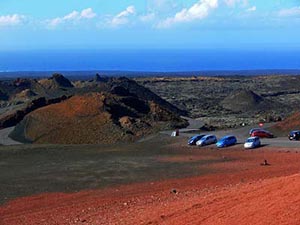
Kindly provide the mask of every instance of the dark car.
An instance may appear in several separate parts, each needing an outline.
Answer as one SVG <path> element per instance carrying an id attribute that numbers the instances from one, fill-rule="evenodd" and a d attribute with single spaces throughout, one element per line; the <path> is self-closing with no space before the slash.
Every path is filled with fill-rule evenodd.
<path id="1" fill-rule="evenodd" d="M 300 140 L 300 131 L 298 130 L 294 130 L 296 131 L 291 131 L 289 134 L 288 138 L 290 139 L 288 140 Z"/>
<path id="2" fill-rule="evenodd" d="M 272 133 L 266 130 L 257 130 L 253 132 L 252 131 L 251 137 L 267 138 L 273 138 L 274 136 Z"/>
<path id="3" fill-rule="evenodd" d="M 201 138 L 205 136 L 206 135 L 196 135 L 192 137 L 188 140 L 188 145 L 196 145 L 196 142 L 200 140 Z"/>

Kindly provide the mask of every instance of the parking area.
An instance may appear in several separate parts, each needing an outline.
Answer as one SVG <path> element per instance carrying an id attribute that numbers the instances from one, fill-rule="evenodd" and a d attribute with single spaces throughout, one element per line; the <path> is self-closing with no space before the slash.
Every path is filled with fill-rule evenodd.
<path id="1" fill-rule="evenodd" d="M 245 140 L 249 137 L 249 131 L 255 126 L 246 126 L 241 128 L 224 130 L 212 131 L 203 131 L 195 129 L 195 127 L 179 130 L 179 135 L 182 137 L 186 137 L 187 140 L 191 137 L 196 134 L 209 134 L 214 135 L 219 139 L 227 135 L 234 135 L 237 139 L 237 144 L 244 144 Z M 266 138 L 261 138 L 261 146 L 278 147 L 299 148 L 300 148 L 300 141 L 290 141 L 288 138 L 288 132 L 285 137 Z M 270 123 L 268 124 L 264 124 L 263 130 L 264 129 L 268 130 L 267 129 L 273 125 L 274 125 L 274 123 Z M 172 131 L 163 131 L 162 133 L 166 134 L 171 135 Z"/>

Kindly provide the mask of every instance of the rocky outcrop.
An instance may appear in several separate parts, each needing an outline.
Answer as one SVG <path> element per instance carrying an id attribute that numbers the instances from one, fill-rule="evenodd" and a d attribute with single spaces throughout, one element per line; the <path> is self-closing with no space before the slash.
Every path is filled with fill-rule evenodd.
<path id="1" fill-rule="evenodd" d="M 29 89 L 26 89 L 22 91 L 21 92 L 16 94 L 13 98 L 13 100 L 28 100 L 37 95 L 36 93 Z"/>
<path id="2" fill-rule="evenodd" d="M 14 90 L 10 91 L 10 99 L 12 99 L 12 97 L 17 96 L 17 95 L 22 93 L 22 91 L 24 95 L 24 91 L 29 93 L 30 92 L 34 93 L 34 94 L 30 96 L 29 95 L 26 97 L 31 97 L 36 95 L 38 94 L 42 96 L 45 95 L 45 91 L 44 89 L 36 79 L 18 78 L 17 79 L 13 81 L 13 89 Z"/>
<path id="3" fill-rule="evenodd" d="M 138 84 L 136 81 L 129 79 L 125 77 L 120 77 L 122 78 L 112 79 L 111 83 L 111 87 L 114 92 L 119 94 L 123 94 L 119 92 L 124 92 L 125 89 L 127 93 L 123 93 L 125 94 L 124 95 L 129 93 L 130 95 L 137 96 L 142 99 L 146 101 L 152 101 L 161 106 L 169 110 L 170 111 L 175 113 L 179 115 L 184 115 L 185 117 L 188 113 L 186 111 L 179 109 L 165 100 L 160 97 L 148 89 L 143 86 Z"/>
<path id="4" fill-rule="evenodd" d="M 93 82 L 97 83 L 102 82 L 108 82 L 109 80 L 109 78 L 107 77 L 101 76 L 97 73 L 92 81 Z"/>
<path id="5" fill-rule="evenodd" d="M 20 122 L 22 121 L 25 116 L 29 113 L 34 111 L 35 110 L 40 108 L 51 104 L 58 103 L 67 99 L 69 97 L 65 96 L 60 97 L 52 99 L 47 99 L 44 97 L 38 98 L 34 100 L 33 100 L 26 105 L 20 109 L 15 110 L 7 114 L 0 117 L 0 129 L 15 126 Z"/>
<path id="6" fill-rule="evenodd" d="M 73 88 L 74 87 L 72 83 L 66 78 L 63 75 L 59 74 L 53 74 L 51 78 L 39 80 L 39 82 L 44 88 L 49 89 L 69 88 Z"/>

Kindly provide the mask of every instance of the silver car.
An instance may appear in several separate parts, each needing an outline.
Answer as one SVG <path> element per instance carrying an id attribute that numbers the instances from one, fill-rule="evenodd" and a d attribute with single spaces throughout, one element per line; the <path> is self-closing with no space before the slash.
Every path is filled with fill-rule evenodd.
<path id="1" fill-rule="evenodd" d="M 203 146 L 213 144 L 217 142 L 217 139 L 215 135 L 206 135 L 203 137 L 198 141 L 196 143 L 197 146 Z"/>

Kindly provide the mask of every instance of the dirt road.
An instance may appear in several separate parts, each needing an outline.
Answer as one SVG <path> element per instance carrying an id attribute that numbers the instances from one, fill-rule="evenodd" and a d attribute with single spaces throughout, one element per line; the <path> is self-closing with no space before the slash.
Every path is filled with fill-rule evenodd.
<path id="1" fill-rule="evenodd" d="M 0 145 L 17 145 L 22 144 L 22 143 L 15 141 L 8 136 L 12 131 L 14 128 L 15 127 L 11 127 L 9 128 L 1 129 L 0 132 Z"/>
<path id="2" fill-rule="evenodd" d="M 187 139 L 198 133 L 205 134 L 211 134 L 215 135 L 218 139 L 226 135 L 233 135 L 237 137 L 238 143 L 239 144 L 244 144 L 245 140 L 249 137 L 249 131 L 254 127 L 252 126 L 247 126 L 234 129 L 221 130 L 208 132 L 209 131 L 201 131 L 199 130 L 199 126 L 203 124 L 201 121 L 188 118 L 185 119 L 188 119 L 191 124 L 192 125 L 184 129 L 180 129 L 179 132 L 181 137 L 186 137 Z M 300 147 L 300 141 L 290 141 L 287 137 L 283 137 L 267 138 L 261 139 L 262 146 L 279 147 L 296 148 Z M 274 125 L 274 123 L 270 123 L 264 125 L 263 129 L 267 129 L 272 126 Z M 172 131 L 164 131 L 160 133 L 162 133 L 166 135 L 171 135 Z"/>

